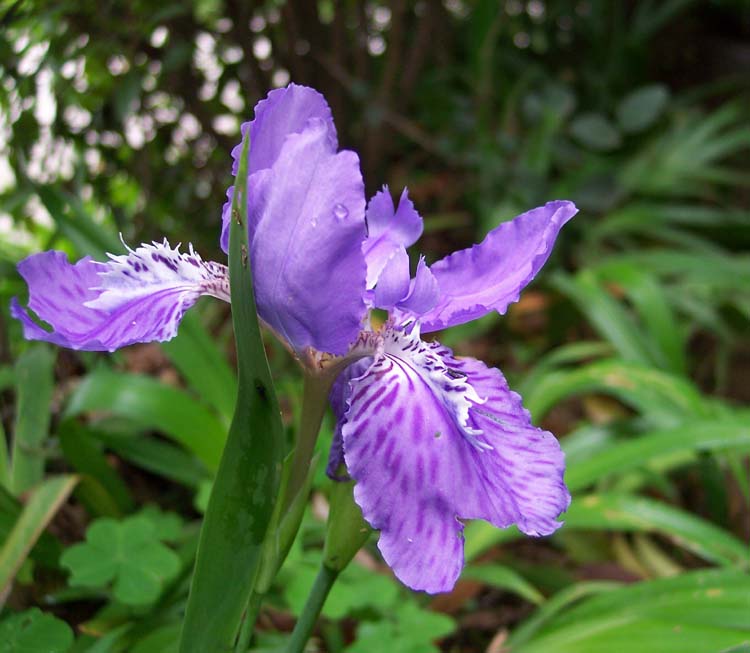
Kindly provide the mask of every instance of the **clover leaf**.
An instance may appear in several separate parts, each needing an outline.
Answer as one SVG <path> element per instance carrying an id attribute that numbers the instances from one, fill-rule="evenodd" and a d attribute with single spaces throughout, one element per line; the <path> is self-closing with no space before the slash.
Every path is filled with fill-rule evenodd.
<path id="1" fill-rule="evenodd" d="M 176 553 L 160 542 L 159 534 L 153 520 L 141 514 L 118 522 L 109 518 L 99 519 L 88 528 L 85 541 L 68 549 L 61 558 L 61 564 L 71 571 L 70 586 L 103 587 L 111 583 L 114 596 L 120 602 L 130 605 L 144 605 L 156 600 L 167 582 L 176 576 L 180 567 L 180 561 Z"/>
<path id="2" fill-rule="evenodd" d="M 32 608 L 24 612 L 12 616 L 0 622 L 0 653 L 66 653 L 73 643 L 73 632 L 66 623 L 36 608 Z"/>
<path id="3" fill-rule="evenodd" d="M 346 649 L 344 653 L 368 653 L 375 650 L 386 650 L 390 653 L 419 653 L 438 652 L 438 648 L 432 643 L 455 631 L 456 623 L 445 615 L 435 613 L 421 608 L 413 602 L 407 602 L 391 620 L 387 619 L 375 622 L 363 622 L 358 628 L 356 641 Z"/>
<path id="4" fill-rule="evenodd" d="M 138 516 L 144 517 L 151 521 L 155 529 L 156 535 L 160 541 L 173 543 L 179 540 L 181 536 L 183 527 L 183 521 L 179 515 L 173 512 L 163 511 L 155 504 L 148 504 L 138 512 Z"/>
<path id="5" fill-rule="evenodd" d="M 391 577 L 371 572 L 356 563 L 351 563 L 340 575 L 323 607 L 322 614 L 331 619 L 340 619 L 357 611 L 369 608 L 382 612 L 395 604 L 399 595 L 399 588 Z M 319 563 L 314 556 L 306 555 L 300 563 L 285 569 L 283 588 L 284 597 L 294 613 L 300 614 L 316 576 Z"/>

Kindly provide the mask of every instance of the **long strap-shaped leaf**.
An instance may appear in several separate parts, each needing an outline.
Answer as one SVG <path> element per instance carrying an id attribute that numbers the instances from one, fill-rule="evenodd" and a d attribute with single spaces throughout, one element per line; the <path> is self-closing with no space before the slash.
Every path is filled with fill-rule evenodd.
<path id="1" fill-rule="evenodd" d="M 79 479 L 74 475 L 65 475 L 50 478 L 34 488 L 7 538 L 0 549 L 0 597 L 7 596 L 6 591 L 13 578 L 46 527 L 67 498 Z M 0 606 L 4 602 L 4 598 L 0 598 Z"/>
<path id="2" fill-rule="evenodd" d="M 202 528 L 194 573 L 179 648 L 180 653 L 214 653 L 231 650 L 255 576 L 279 484 L 282 452 L 282 428 L 279 409 L 261 337 L 253 291 L 247 232 L 247 162 L 250 142 L 246 136 L 236 182 L 232 210 L 229 259 L 232 313 L 237 348 L 239 380 L 235 412 Z"/>

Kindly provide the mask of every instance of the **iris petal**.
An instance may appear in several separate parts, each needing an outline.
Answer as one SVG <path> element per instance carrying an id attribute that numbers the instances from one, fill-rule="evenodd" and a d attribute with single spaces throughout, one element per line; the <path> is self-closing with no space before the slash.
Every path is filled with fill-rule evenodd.
<path id="1" fill-rule="evenodd" d="M 400 247 L 392 255 L 385 265 L 378 278 L 377 284 L 374 290 L 374 306 L 383 309 L 391 309 L 403 299 L 405 298 L 409 291 L 410 282 L 409 257 L 404 248 Z"/>
<path id="2" fill-rule="evenodd" d="M 351 151 L 331 152 L 327 124 L 312 117 L 303 133 L 288 135 L 272 168 L 254 173 L 249 180 L 251 257 L 259 315 L 298 352 L 310 347 L 323 352 L 343 354 L 358 335 L 365 312 L 364 300 L 366 268 L 360 244 L 365 237 L 364 188 L 357 155 Z"/>
<path id="3" fill-rule="evenodd" d="M 576 205 L 567 201 L 555 201 L 520 215 L 513 220 L 501 224 L 487 235 L 483 242 L 470 248 L 456 252 L 435 263 L 430 268 L 440 288 L 440 298 L 436 306 L 421 317 L 422 331 L 426 333 L 474 320 L 493 310 L 503 314 L 509 305 L 518 300 L 521 290 L 533 279 L 549 257 L 556 238 L 563 225 L 577 213 Z"/>
<path id="4" fill-rule="evenodd" d="M 80 350 L 109 351 L 138 342 L 165 341 L 175 337 L 182 315 L 203 295 L 210 295 L 229 301 L 226 266 L 212 262 L 205 262 L 192 248 L 181 254 L 178 247 L 173 249 L 165 242 L 141 246 L 125 255 L 114 256 L 106 263 L 96 262 L 87 257 L 72 265 L 64 253 L 56 251 L 44 252 L 30 256 L 19 263 L 18 268 L 28 285 L 30 298 L 29 307 L 39 318 L 52 326 L 53 331 L 47 331 L 33 321 L 26 310 L 14 299 L 11 306 L 12 315 L 23 323 L 25 338 L 48 341 L 58 345 Z"/>
<path id="5" fill-rule="evenodd" d="M 326 127 L 326 142 L 331 153 L 335 153 L 337 146 L 337 136 L 330 109 L 324 97 L 312 88 L 291 84 L 286 87 L 271 91 L 266 98 L 256 105 L 253 120 L 242 124 L 241 131 L 243 139 L 250 130 L 251 152 L 248 163 L 248 174 L 252 176 L 257 171 L 270 168 L 276 160 L 288 135 L 303 132 L 311 118 L 321 119 Z M 233 187 L 228 190 L 228 200 L 222 209 L 222 224 L 221 245 L 223 250 L 228 253 L 228 229 Z M 236 177 L 242 146 L 241 141 L 232 151 L 233 164 L 232 175 Z"/>
<path id="6" fill-rule="evenodd" d="M 423 230 L 422 219 L 409 199 L 407 188 L 403 191 L 396 209 L 388 187 L 384 186 L 382 190 L 375 194 L 369 202 L 366 215 L 368 235 L 363 245 L 363 250 L 367 264 L 367 289 L 374 288 L 382 272 L 395 253 L 408 247 L 417 241 Z"/>
<path id="7" fill-rule="evenodd" d="M 510 391 L 501 373 L 473 359 L 459 360 L 438 343 L 424 343 L 416 336 L 392 331 L 385 335 L 385 345 L 364 374 L 351 380 L 349 406 L 342 429 L 346 466 L 356 483 L 355 496 L 366 520 L 380 532 L 379 549 L 398 577 L 411 588 L 433 593 L 451 590 L 463 565 L 463 518 L 482 518 L 501 528 L 516 523 L 522 531 L 532 535 L 547 535 L 561 525 L 556 519 L 569 503 L 569 495 L 563 481 L 564 457 L 554 436 L 533 426 L 517 394 Z"/>
<path id="8" fill-rule="evenodd" d="M 410 289 L 408 295 L 398 304 L 397 308 L 401 311 L 416 315 L 422 315 L 432 309 L 436 304 L 439 299 L 439 287 L 435 278 L 430 269 L 426 264 L 423 255 L 419 260 L 415 276 L 411 283 Z"/>

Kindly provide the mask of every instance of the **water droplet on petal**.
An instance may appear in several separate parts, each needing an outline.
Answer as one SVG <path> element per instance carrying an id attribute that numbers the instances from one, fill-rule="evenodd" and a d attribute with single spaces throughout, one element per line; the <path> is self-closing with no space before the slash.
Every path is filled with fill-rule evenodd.
<path id="1" fill-rule="evenodd" d="M 338 203 L 334 206 L 333 210 L 335 217 L 339 220 L 343 220 L 347 218 L 349 214 L 348 209 L 342 204 Z"/>
<path id="2" fill-rule="evenodd" d="M 317 217 L 313 217 L 311 221 L 311 226 L 313 227 L 317 227 L 318 222 Z"/>

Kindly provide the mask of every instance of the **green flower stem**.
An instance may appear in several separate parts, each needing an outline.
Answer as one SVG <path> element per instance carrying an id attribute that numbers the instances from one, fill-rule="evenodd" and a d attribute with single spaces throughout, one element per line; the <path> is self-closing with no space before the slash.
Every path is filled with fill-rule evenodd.
<path id="1" fill-rule="evenodd" d="M 298 531 L 305 509 L 312 478 L 314 448 L 327 407 L 328 394 L 334 375 L 322 376 L 305 373 L 304 378 L 302 407 L 297 433 L 297 444 L 289 460 L 285 462 L 280 492 L 274 510 L 274 515 L 264 543 L 263 558 L 254 585 L 254 594 L 264 596 L 269 590 L 278 570 L 284 562 Z"/>
<path id="2" fill-rule="evenodd" d="M 339 572 L 323 564 L 320 569 L 306 603 L 292 633 L 287 649 L 287 653 L 303 653 L 305 646 L 309 639 L 327 597 L 338 576 Z"/>
<path id="3" fill-rule="evenodd" d="M 330 378 L 305 374 L 303 390 L 303 399 L 300 424 L 297 435 L 297 443 L 292 458 L 288 484 L 284 492 L 284 498 L 282 508 L 282 513 L 286 512 L 305 483 L 321 424 L 328 405 L 328 395 L 332 381 Z"/>
<path id="4" fill-rule="evenodd" d="M 362 515 L 361 510 L 354 500 L 353 495 L 354 482 L 338 482 L 333 484 L 329 497 L 329 503 L 330 507 L 324 551 L 324 564 L 333 569 L 341 571 L 345 568 L 368 539 L 372 531 Z"/>

